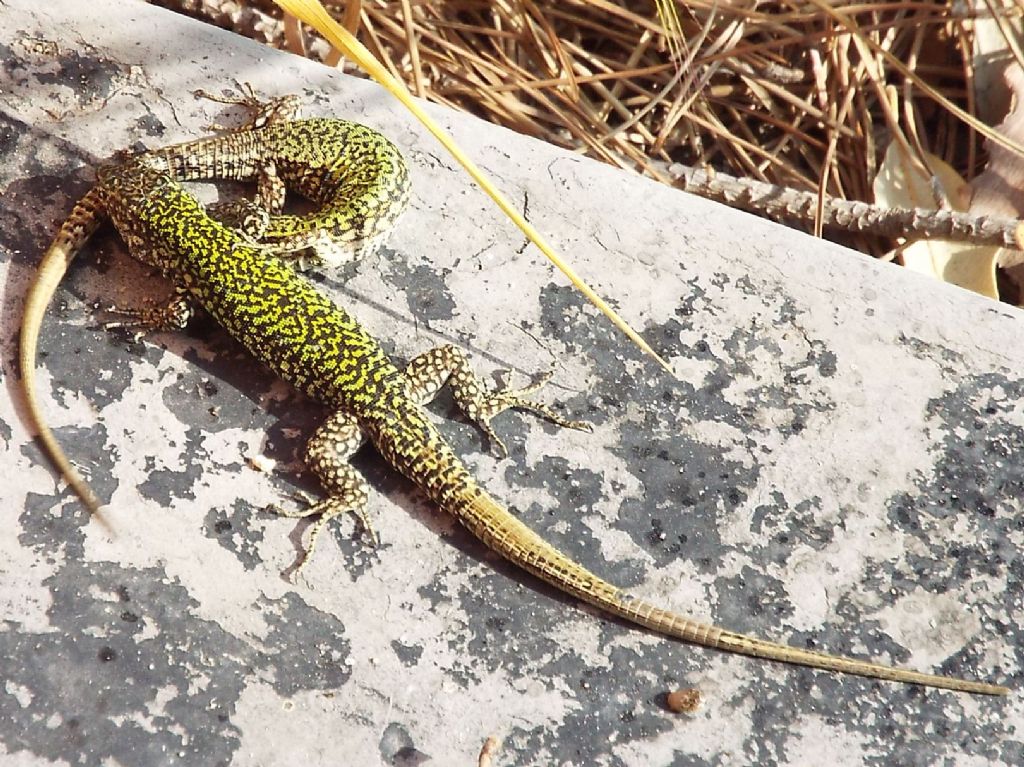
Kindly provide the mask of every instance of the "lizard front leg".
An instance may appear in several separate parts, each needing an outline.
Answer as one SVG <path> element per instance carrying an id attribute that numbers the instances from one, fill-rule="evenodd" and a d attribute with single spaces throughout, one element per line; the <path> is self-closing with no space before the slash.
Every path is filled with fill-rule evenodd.
<path id="1" fill-rule="evenodd" d="M 592 426 L 582 421 L 563 418 L 548 406 L 527 398 L 550 380 L 552 371 L 545 374 L 532 384 L 518 389 L 506 388 L 488 392 L 485 383 L 474 373 L 464 352 L 454 345 L 445 345 L 428 351 L 414 358 L 405 370 L 407 392 L 411 398 L 421 405 L 432 400 L 446 383 L 450 383 L 456 404 L 486 435 L 490 443 L 502 458 L 507 454 L 507 449 L 490 424 L 491 418 L 508 409 L 515 408 L 530 411 L 560 426 L 589 432 Z"/>
<path id="2" fill-rule="evenodd" d="M 376 544 L 376 537 L 365 513 L 368 495 L 366 482 L 347 461 L 362 446 L 365 438 L 355 418 L 345 411 L 338 411 L 319 427 L 307 443 L 305 454 L 306 464 L 318 477 L 328 497 L 300 510 L 286 510 L 271 506 L 274 512 L 290 518 L 302 518 L 320 515 L 311 527 L 305 549 L 292 573 L 293 579 L 302 570 L 312 555 L 318 538 L 325 525 L 339 515 L 349 513 L 355 515 L 372 542 Z"/>
<path id="3" fill-rule="evenodd" d="M 103 323 L 102 327 L 107 330 L 128 329 L 139 335 L 147 332 L 183 330 L 191 320 L 197 306 L 196 301 L 187 288 L 168 271 L 167 264 L 173 260 L 173 254 L 169 253 L 167 248 L 155 246 L 119 209 L 111 209 L 111 216 L 128 249 L 129 255 L 140 262 L 160 269 L 175 282 L 173 294 L 162 303 L 148 299 L 142 307 L 108 307 L 106 311 L 122 318 Z"/>
<path id="4" fill-rule="evenodd" d="M 252 200 L 244 199 L 208 206 L 208 211 L 217 219 L 237 230 L 265 253 L 283 258 L 300 270 L 321 266 L 337 267 L 376 249 L 377 243 L 360 239 L 353 243 L 342 233 L 335 232 L 325 225 L 311 227 L 308 216 L 283 216 L 287 187 L 272 159 L 264 158 L 255 165 L 257 191 Z M 266 99 L 260 98 L 249 84 L 239 84 L 236 96 L 220 97 L 201 90 L 196 91 L 196 95 L 217 102 L 244 106 L 253 114 L 241 127 L 209 126 L 236 135 L 295 120 L 299 110 L 299 97 L 292 95 Z M 273 235 L 267 236 L 272 223 Z"/>

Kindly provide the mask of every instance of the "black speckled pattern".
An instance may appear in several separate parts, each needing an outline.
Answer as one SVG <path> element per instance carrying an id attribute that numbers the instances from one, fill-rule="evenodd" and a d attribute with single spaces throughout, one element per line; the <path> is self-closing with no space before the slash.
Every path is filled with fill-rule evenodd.
<path id="1" fill-rule="evenodd" d="M 598 427 L 596 435 L 556 434 L 522 416 L 502 416 L 494 425 L 510 446 L 510 459 L 494 463 L 469 424 L 440 426 L 485 485 L 548 538 L 610 579 L 679 608 L 796 644 L 990 676 L 1017 689 L 997 702 L 768 665 L 660 640 L 585 609 L 498 560 L 368 452 L 354 461 L 371 486 L 371 514 L 384 543 L 375 551 L 341 525 L 298 585 L 280 578 L 298 551 L 294 528 L 261 509 L 316 484 L 298 473 L 297 451 L 326 413 L 276 382 L 209 321 L 137 346 L 95 330 L 94 303 L 165 295 L 158 276 L 124 258 L 115 238 L 100 236 L 70 273 L 42 335 L 45 393 L 62 441 L 102 494 L 126 502 L 123 540 L 108 545 L 70 496 L 57 490 L 11 406 L 0 402 L 0 452 L 9 471 L 0 498 L 8 523 L 0 569 L 0 757 L 35 764 L 227 764 L 233 762 L 335 764 L 340 753 L 366 764 L 471 764 L 489 734 L 503 739 L 498 765 L 1023 764 L 1021 569 L 1021 313 L 929 285 L 840 251 L 446 114 L 477 157 L 490 158 L 514 200 L 529 182 L 531 220 L 573 244 L 567 253 L 590 277 L 613 274 L 603 292 L 638 314 L 645 337 L 687 369 L 672 383 L 641 358 L 534 259 L 512 260 L 519 241 L 449 169 L 451 163 L 376 91 L 141 4 L 119 15 L 108 0 L 53 3 L 76 18 L 77 34 L 66 38 L 37 2 L 6 0 L 0 25 L 0 307 L 3 383 L 15 403 L 12 338 L 28 274 L 62 216 L 93 180 L 86 166 L 135 140 L 189 138 L 215 117 L 178 104 L 195 84 L 213 87 L 204 59 L 224 72 L 218 47 L 245 78 L 273 62 L 272 80 L 295 93 L 297 75 L 331 98 L 323 112 L 383 111 L 380 126 L 413 157 L 414 211 L 383 262 L 362 261 L 324 284 L 405 359 L 447 340 L 472 347 L 478 369 L 538 373 L 559 358 L 552 398 Z M 39 82 L 68 55 L 29 54 L 24 41 L 38 38 L 77 54 L 88 81 Z M 666 712 L 664 692 L 693 685 L 707 701 L 694 716 Z M 809 457 L 803 444 L 831 428 L 839 448 Z M 826 590 L 820 614 L 798 573 L 807 568 Z M 254 453 L 278 462 L 267 474 L 245 465 Z M 921 634 L 906 613 L 906 606 L 923 606 Z M 141 476 L 150 457 L 162 466 L 159 480 Z M 874 442 L 889 453 L 868 461 L 862 445 Z M 885 398 L 866 385 L 884 369 Z M 127 76 L 145 58 L 145 84 Z M 645 257 L 644 275 L 620 259 Z M 708 218 L 726 222 L 709 240 Z M 471 291 L 463 267 L 480 273 Z"/>

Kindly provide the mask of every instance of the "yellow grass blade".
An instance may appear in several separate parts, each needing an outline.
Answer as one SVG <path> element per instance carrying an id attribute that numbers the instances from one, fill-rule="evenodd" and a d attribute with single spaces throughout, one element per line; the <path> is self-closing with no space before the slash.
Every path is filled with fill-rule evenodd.
<path id="1" fill-rule="evenodd" d="M 463 153 L 448 134 L 432 120 L 410 94 L 360 42 L 330 16 L 319 0 L 274 0 L 283 10 L 318 30 L 331 44 L 360 66 L 374 79 L 406 106 L 445 147 L 501 209 L 541 251 L 551 261 L 562 271 L 575 287 L 641 349 L 656 360 L 665 370 L 672 374 L 671 368 L 601 297 L 597 295 L 549 245 L 530 223 L 525 220 L 500 191 L 495 188 L 473 161 Z"/>
<path id="2" fill-rule="evenodd" d="M 670 59 L 676 62 L 678 67 L 684 56 L 682 27 L 678 15 L 674 0 L 656 0 L 656 10 L 658 18 L 663 28 L 670 55 Z"/>

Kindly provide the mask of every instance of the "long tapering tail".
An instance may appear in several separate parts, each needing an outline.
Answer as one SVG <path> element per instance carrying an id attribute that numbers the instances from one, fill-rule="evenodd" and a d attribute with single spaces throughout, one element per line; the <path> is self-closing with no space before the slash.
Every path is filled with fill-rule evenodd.
<path id="1" fill-rule="evenodd" d="M 989 695 L 1006 695 L 1010 690 L 1004 686 L 939 676 L 886 666 L 864 661 L 804 650 L 759 639 L 695 621 L 634 598 L 589 571 L 552 546 L 476 486 L 466 488 L 451 510 L 469 530 L 489 547 L 510 561 L 560 589 L 612 614 L 661 634 L 703 646 L 770 660 L 879 679 Z"/>
<path id="2" fill-rule="evenodd" d="M 43 257 L 25 302 L 20 337 L 19 362 L 21 371 L 23 395 L 30 426 L 36 431 L 39 441 L 56 469 L 92 513 L 110 531 L 110 525 L 99 511 L 100 502 L 90 487 L 72 465 L 45 420 L 35 392 L 35 374 L 38 339 L 43 318 L 54 293 L 74 257 L 99 225 L 103 208 L 98 189 L 94 187 L 76 205 Z"/>

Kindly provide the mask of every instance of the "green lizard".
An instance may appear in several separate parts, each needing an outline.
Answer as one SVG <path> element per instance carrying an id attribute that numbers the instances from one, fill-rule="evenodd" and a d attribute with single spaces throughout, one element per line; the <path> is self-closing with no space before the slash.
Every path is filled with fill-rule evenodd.
<path id="1" fill-rule="evenodd" d="M 261 101 L 249 86 L 238 86 L 239 97 L 224 98 L 197 91 L 197 95 L 218 102 L 243 105 L 253 113 L 248 122 L 224 135 L 166 147 L 152 152 L 152 161 L 181 181 L 215 178 L 259 182 L 255 201 L 221 205 L 213 209 L 234 219 L 250 244 L 288 259 L 296 266 L 334 266 L 367 254 L 380 244 L 409 201 L 410 187 L 407 167 L 399 150 L 378 132 L 360 124 L 333 118 L 294 119 L 300 105 L 295 95 Z M 103 220 L 105 213 L 95 188 L 76 205 L 46 252 L 24 307 L 19 357 L 28 416 L 49 459 L 91 512 L 106 526 L 96 495 L 67 459 L 43 416 L 35 394 L 36 348 L 44 313 L 69 264 Z M 189 307 L 182 301 L 174 301 L 147 311 L 141 319 L 152 327 L 181 328 L 188 322 Z M 304 195 L 319 207 L 304 215 L 281 215 L 286 188 Z"/>
<path id="2" fill-rule="evenodd" d="M 300 101 L 293 95 L 263 101 L 246 85 L 240 85 L 238 97 L 219 97 L 198 90 L 195 95 L 222 103 L 242 105 L 253 113 L 246 123 L 221 135 L 149 151 L 153 167 L 160 167 L 179 181 L 222 179 L 259 182 L 255 202 L 245 200 L 209 209 L 216 217 L 222 212 L 232 217 L 232 225 L 269 253 L 292 259 L 298 267 L 313 265 L 333 267 L 372 252 L 381 243 L 407 205 L 410 193 L 408 170 L 401 151 L 379 133 L 363 125 L 334 118 L 296 119 Z M 313 212 L 302 215 L 282 215 L 286 189 L 299 193 L 317 206 Z"/>
<path id="3" fill-rule="evenodd" d="M 134 312 L 136 320 L 146 326 L 184 325 L 195 306 L 206 310 L 263 363 L 309 396 L 333 408 L 333 414 L 315 433 L 306 446 L 306 461 L 319 478 L 328 496 L 311 507 L 287 516 L 320 516 L 311 528 L 305 556 L 312 554 L 320 531 L 333 518 L 346 512 L 361 515 L 368 498 L 365 485 L 347 460 L 367 438 L 387 460 L 485 544 L 515 564 L 573 596 L 634 623 L 670 637 L 751 656 L 875 678 L 985 694 L 1007 694 L 1006 687 L 933 675 L 784 646 L 693 621 L 627 594 L 565 556 L 510 513 L 479 486 L 430 421 L 422 405 L 450 380 L 457 403 L 491 436 L 490 418 L 511 406 L 533 410 L 565 426 L 580 428 L 582 424 L 564 420 L 546 407 L 524 398 L 541 384 L 523 390 L 485 393 L 459 350 L 446 346 L 417 357 L 401 372 L 354 318 L 280 260 L 235 230 L 213 219 L 168 173 L 165 157 L 140 155 L 101 169 L 96 187 L 76 208 L 41 265 L 45 295 L 55 270 L 62 269 L 74 248 L 87 236 L 100 213 L 110 217 L 136 258 L 159 267 L 177 288 L 167 312 Z M 29 332 L 22 338 L 22 363 L 35 360 L 24 352 L 36 339 Z"/>

